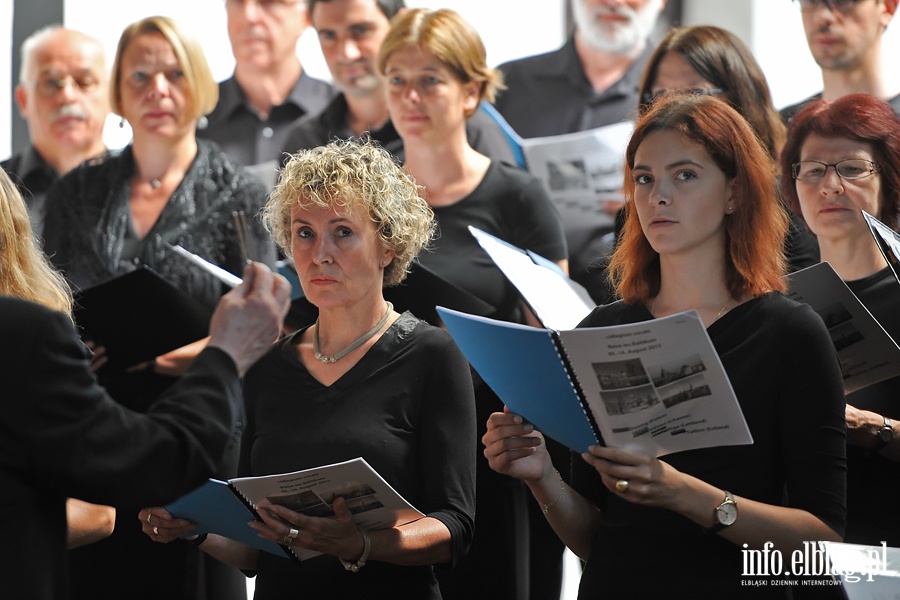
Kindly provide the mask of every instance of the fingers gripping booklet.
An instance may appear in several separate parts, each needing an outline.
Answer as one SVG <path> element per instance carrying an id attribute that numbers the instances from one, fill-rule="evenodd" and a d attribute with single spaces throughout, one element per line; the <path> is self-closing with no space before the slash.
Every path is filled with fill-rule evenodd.
<path id="1" fill-rule="evenodd" d="M 211 479 L 195 490 L 165 507 L 175 517 L 192 520 L 198 527 L 188 535 L 206 532 L 220 535 L 280 556 L 301 560 L 318 556 L 319 552 L 295 547 L 287 547 L 261 537 L 247 523 L 259 519 L 256 508 L 268 504 L 278 504 L 305 515 L 315 517 L 330 517 L 334 515 L 331 505 L 336 498 L 343 497 L 356 525 L 366 531 L 391 527 L 414 521 L 425 516 L 399 494 L 362 458 L 300 471 L 256 477 L 235 478 L 226 482 Z"/>
<path id="2" fill-rule="evenodd" d="M 649 321 L 608 327 L 554 331 L 479 317 L 439 307 L 438 311 L 454 339 L 474 368 L 510 409 L 532 423 L 539 431 L 581 453 L 594 444 L 638 449 L 656 456 L 699 448 L 753 443 L 739 404 L 719 358 L 696 311 L 689 311 Z"/>

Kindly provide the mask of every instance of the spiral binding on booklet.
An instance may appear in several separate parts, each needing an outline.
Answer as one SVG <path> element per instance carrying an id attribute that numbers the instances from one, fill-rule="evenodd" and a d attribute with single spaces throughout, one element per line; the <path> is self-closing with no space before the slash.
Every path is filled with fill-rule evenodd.
<path id="1" fill-rule="evenodd" d="M 554 347 L 559 357 L 574 392 L 579 401 L 582 411 L 587 419 L 599 445 L 606 446 L 598 425 L 592 412 L 589 407 L 581 384 L 569 359 L 563 343 L 559 336 L 557 331 L 551 330 L 551 338 L 554 343 Z"/>
<path id="2" fill-rule="evenodd" d="M 234 492 L 237 497 L 247 508 L 253 515 L 255 519 L 261 521 L 261 519 L 254 503 L 247 498 L 232 482 L 227 482 L 228 487 Z M 298 563 L 302 563 L 302 559 L 296 554 L 292 548 L 279 542 L 278 544 L 284 551 L 287 556 Z"/>

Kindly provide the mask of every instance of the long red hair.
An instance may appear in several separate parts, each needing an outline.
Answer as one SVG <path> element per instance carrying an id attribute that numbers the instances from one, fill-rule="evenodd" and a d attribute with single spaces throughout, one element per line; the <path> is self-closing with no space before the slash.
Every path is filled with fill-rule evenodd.
<path id="1" fill-rule="evenodd" d="M 658 294 L 660 286 L 660 257 L 645 237 L 634 206 L 635 185 L 632 172 L 638 147 L 650 133 L 658 131 L 676 131 L 687 139 L 702 146 L 727 177 L 733 180 L 733 197 L 736 210 L 725 217 L 726 237 L 726 284 L 732 297 L 739 298 L 747 294 L 757 296 L 770 291 L 783 291 L 787 288 L 782 278 L 786 268 L 783 246 L 788 227 L 788 215 L 777 198 L 775 168 L 767 151 L 754 131 L 743 117 L 724 101 L 715 97 L 673 93 L 657 100 L 639 119 L 627 148 L 624 189 L 626 197 L 625 222 L 619 243 L 610 261 L 609 276 L 619 296 L 629 303 L 644 303 Z"/>

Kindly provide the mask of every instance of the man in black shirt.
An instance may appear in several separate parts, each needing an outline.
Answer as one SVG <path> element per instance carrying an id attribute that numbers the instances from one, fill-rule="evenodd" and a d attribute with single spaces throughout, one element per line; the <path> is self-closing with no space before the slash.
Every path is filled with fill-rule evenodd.
<path id="1" fill-rule="evenodd" d="M 14 93 L 20 112 L 27 123 L 31 142 L 29 146 L 0 164 L 20 190 L 28 206 L 33 229 L 38 236 L 42 232 L 44 202 L 47 191 L 58 178 L 87 159 L 103 154 L 106 149 L 102 139 L 104 123 L 109 112 L 108 83 L 103 48 L 99 41 L 81 32 L 59 27 L 49 27 L 36 32 L 23 42 L 20 81 Z"/>
<path id="2" fill-rule="evenodd" d="M 893 17 L 898 5 L 898 0 L 828 0 L 795 0 L 800 8 L 807 42 L 814 59 L 822 71 L 823 91 L 800 102 L 781 109 L 782 117 L 786 123 L 809 101 L 821 98 L 831 100 L 853 93 L 867 93 L 889 102 L 900 116 L 900 85 L 890 85 L 883 76 L 881 47 L 883 34 Z"/>
<path id="3" fill-rule="evenodd" d="M 300 117 L 320 112 L 334 96 L 334 89 L 326 82 L 310 77 L 303 68 L 296 51 L 298 40 L 309 24 L 306 2 L 302 0 L 225 0 L 229 37 L 236 62 L 235 72 L 232 77 L 220 83 L 219 101 L 214 111 L 199 123 L 197 136 L 214 141 L 235 160 L 250 168 L 268 184 L 274 184 L 276 168 L 289 126 Z"/>

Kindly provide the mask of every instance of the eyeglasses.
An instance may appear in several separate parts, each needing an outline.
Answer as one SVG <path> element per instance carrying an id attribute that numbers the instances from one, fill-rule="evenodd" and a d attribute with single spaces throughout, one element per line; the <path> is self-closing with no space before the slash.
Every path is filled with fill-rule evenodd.
<path id="1" fill-rule="evenodd" d="M 45 97 L 53 97 L 66 87 L 71 84 L 73 88 L 85 94 L 89 94 L 97 90 L 100 84 L 98 79 L 90 75 L 75 76 L 71 75 L 60 77 L 53 75 L 48 75 L 30 83 L 37 91 L 41 95 Z"/>
<path id="2" fill-rule="evenodd" d="M 669 93 L 676 94 L 688 94 L 697 96 L 712 95 L 718 95 L 724 93 L 725 90 L 720 88 L 712 88 L 708 89 L 704 88 L 698 88 L 676 89 L 662 89 L 655 92 L 647 92 L 642 97 L 644 104 L 651 104 L 664 95 Z"/>
<path id="3" fill-rule="evenodd" d="M 826 174 L 828 167 L 834 167 L 836 174 L 843 180 L 853 180 L 865 178 L 881 171 L 881 166 L 874 162 L 863 159 L 845 159 L 833 164 L 828 164 L 817 161 L 802 161 L 793 164 L 792 171 L 794 179 L 809 182 L 816 182 L 821 180 Z"/>
<path id="4" fill-rule="evenodd" d="M 226 10 L 244 10 L 248 4 L 256 4 L 257 8 L 268 14 L 276 13 L 305 3 L 305 0 L 225 0 Z"/>
<path id="5" fill-rule="evenodd" d="M 801 10 L 805 12 L 810 12 L 824 5 L 832 12 L 838 12 L 842 14 L 849 14 L 861 0 L 795 0 L 799 5 Z"/>

